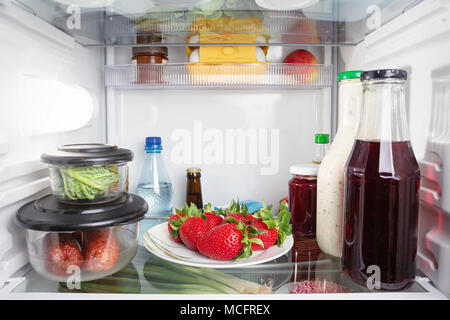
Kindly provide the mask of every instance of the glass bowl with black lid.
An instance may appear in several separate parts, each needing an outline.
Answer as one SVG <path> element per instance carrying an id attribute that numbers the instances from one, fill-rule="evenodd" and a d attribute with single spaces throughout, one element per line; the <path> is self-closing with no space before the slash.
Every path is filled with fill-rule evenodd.
<path id="1" fill-rule="evenodd" d="M 133 160 L 134 155 L 131 150 L 120 148 L 116 146 L 103 144 L 72 144 L 60 147 L 55 151 L 43 153 L 41 157 L 41 161 L 48 165 L 52 192 L 60 201 L 71 204 L 73 203 L 82 204 L 105 203 L 119 198 L 123 193 L 127 191 L 128 181 L 128 162 Z"/>
<path id="2" fill-rule="evenodd" d="M 27 203 L 19 209 L 15 217 L 16 224 L 25 230 L 27 246 L 30 263 L 37 273 L 51 280 L 63 282 L 79 282 L 95 280 L 111 275 L 121 270 L 132 261 L 136 254 L 138 246 L 139 221 L 143 219 L 148 209 L 147 203 L 139 196 L 132 194 L 124 193 L 117 199 L 102 205 L 96 204 L 81 206 L 62 203 L 53 195 L 46 196 L 40 199 Z"/>

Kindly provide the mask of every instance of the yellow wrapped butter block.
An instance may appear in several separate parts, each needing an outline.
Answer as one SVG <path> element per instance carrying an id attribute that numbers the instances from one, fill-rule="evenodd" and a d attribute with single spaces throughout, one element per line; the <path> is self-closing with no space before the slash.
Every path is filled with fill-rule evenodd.
<path id="1" fill-rule="evenodd" d="M 261 51 L 260 46 L 231 46 L 213 46 L 187 47 L 188 58 L 190 58 L 193 51 L 199 49 L 199 62 L 190 63 L 188 68 L 191 73 L 196 76 L 195 81 L 201 78 L 201 82 L 208 82 L 221 83 L 230 82 L 249 83 L 251 75 L 255 75 L 263 74 L 266 70 L 266 62 L 257 61 L 257 50 Z M 216 19 L 199 18 L 194 24 L 191 31 L 198 31 L 199 43 L 228 43 L 232 44 L 241 43 L 253 43 L 257 44 L 257 37 L 262 34 L 263 28 L 260 18 L 233 18 L 228 17 Z M 268 47 L 263 45 L 264 58 L 267 53 Z"/>

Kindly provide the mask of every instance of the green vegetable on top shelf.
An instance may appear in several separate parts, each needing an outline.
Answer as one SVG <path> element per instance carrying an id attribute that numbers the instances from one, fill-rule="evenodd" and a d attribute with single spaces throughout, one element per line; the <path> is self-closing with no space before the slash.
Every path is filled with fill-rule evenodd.
<path id="1" fill-rule="evenodd" d="M 55 185 L 60 185 L 56 193 L 65 199 L 70 200 L 92 200 L 99 196 L 103 195 L 110 189 L 115 187 L 120 179 L 120 175 L 116 166 L 85 166 L 81 167 L 62 168 L 58 169 L 59 173 L 58 179 L 60 179 L 59 183 L 55 183 Z"/>

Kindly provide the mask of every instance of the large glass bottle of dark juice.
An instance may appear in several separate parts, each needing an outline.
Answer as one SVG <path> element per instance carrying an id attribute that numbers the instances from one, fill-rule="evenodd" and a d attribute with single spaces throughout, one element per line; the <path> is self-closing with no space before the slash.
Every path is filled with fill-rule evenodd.
<path id="1" fill-rule="evenodd" d="M 405 91 L 407 72 L 402 70 L 376 70 L 363 73 L 361 77 L 364 94 L 364 107 L 355 145 L 347 164 L 345 186 L 345 226 L 342 262 L 345 273 L 358 283 L 365 285 L 369 282 L 377 288 L 375 281 L 378 279 L 379 289 L 396 290 L 406 287 L 415 277 L 415 265 L 417 246 L 417 229 L 418 219 L 420 172 L 410 143 L 405 108 Z"/>

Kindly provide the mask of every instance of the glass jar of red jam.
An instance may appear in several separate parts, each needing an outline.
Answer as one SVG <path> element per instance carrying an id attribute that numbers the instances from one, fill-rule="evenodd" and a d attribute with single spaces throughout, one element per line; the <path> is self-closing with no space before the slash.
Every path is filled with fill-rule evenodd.
<path id="1" fill-rule="evenodd" d="M 319 166 L 312 164 L 307 164 L 305 165 L 297 165 L 291 166 L 290 171 L 293 176 L 289 183 L 289 197 L 288 201 L 291 214 L 291 223 L 293 227 L 293 232 L 294 236 L 306 238 L 315 238 L 316 232 L 316 215 L 317 193 L 317 177 Z"/>

